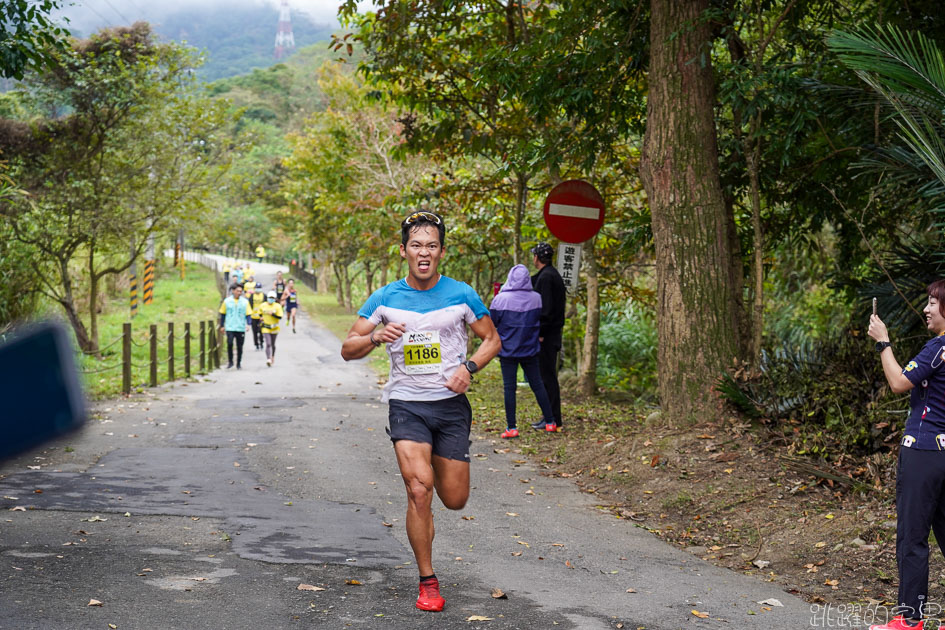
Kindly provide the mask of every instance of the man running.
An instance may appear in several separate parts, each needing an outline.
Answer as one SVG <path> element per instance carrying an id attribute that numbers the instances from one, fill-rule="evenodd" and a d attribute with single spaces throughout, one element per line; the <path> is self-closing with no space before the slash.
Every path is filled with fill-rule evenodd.
<path id="1" fill-rule="evenodd" d="M 263 290 L 261 282 L 255 282 L 254 291 L 248 298 L 250 305 L 251 324 L 254 346 L 257 351 L 263 349 L 263 340 L 261 328 L 261 320 L 262 314 L 260 308 L 262 304 L 267 300 Z"/>
<path id="2" fill-rule="evenodd" d="M 284 296 L 286 287 L 286 283 L 283 277 L 282 271 L 277 271 L 276 279 L 274 281 L 273 287 L 280 301 L 285 307 Z"/>
<path id="3" fill-rule="evenodd" d="M 432 564 L 433 521 L 432 502 L 434 489 L 445 507 L 458 511 L 466 504 L 470 489 L 469 437 L 472 415 L 466 393 L 474 373 L 496 356 L 502 344 L 482 300 L 469 285 L 438 274 L 437 268 L 444 255 L 445 225 L 437 214 L 417 211 L 402 221 L 400 254 L 408 263 L 408 276 L 379 289 L 368 298 L 342 346 L 341 355 L 346 360 L 360 359 L 384 343 L 390 358 L 389 378 L 381 399 L 389 404 L 389 430 L 407 495 L 406 530 L 419 569 L 420 585 L 416 608 L 429 611 L 442 611 L 444 603 Z M 470 359 L 466 360 L 467 324 L 483 342 Z"/>
<path id="4" fill-rule="evenodd" d="M 227 338 L 227 345 L 228 369 L 234 367 L 233 358 L 233 345 L 235 340 L 237 349 L 236 368 L 241 370 L 241 363 L 247 318 L 247 314 L 250 308 L 249 303 L 242 295 L 243 288 L 238 284 L 234 284 L 231 288 L 231 295 L 224 300 L 219 310 L 220 316 L 219 326 L 221 331 L 225 330 Z"/>
<path id="5" fill-rule="evenodd" d="M 298 308 L 298 298 L 294 283 L 294 279 L 289 279 L 285 289 L 282 295 L 282 302 L 285 308 L 287 323 L 291 321 L 293 333 L 296 333 L 296 312 Z"/>
<path id="6" fill-rule="evenodd" d="M 276 349 L 276 340 L 279 330 L 279 322 L 282 318 L 284 314 L 281 304 L 277 301 L 277 297 L 275 291 L 268 291 L 266 302 L 264 302 L 259 308 L 262 320 L 261 325 L 261 329 L 265 345 L 265 350 L 267 358 L 267 366 L 273 366 Z"/>

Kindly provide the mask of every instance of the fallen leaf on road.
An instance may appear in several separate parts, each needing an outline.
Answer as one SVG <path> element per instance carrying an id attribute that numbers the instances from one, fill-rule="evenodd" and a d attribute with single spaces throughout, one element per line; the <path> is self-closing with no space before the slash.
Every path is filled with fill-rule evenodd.
<path id="1" fill-rule="evenodd" d="M 693 609 L 692 611 L 691 609 L 691 614 L 699 618 L 708 618 L 710 614 L 703 612 L 701 612 L 697 610 Z"/>
<path id="2" fill-rule="evenodd" d="M 108 520 L 106 519 L 96 515 L 88 518 L 81 519 L 81 521 L 90 522 L 104 522 Z"/>
<path id="3" fill-rule="evenodd" d="M 822 548 L 826 546 L 826 542 L 821 541 L 814 544 L 815 548 Z"/>
<path id="4" fill-rule="evenodd" d="M 496 599 L 508 599 L 508 595 L 501 590 L 502 589 L 496 588 L 491 588 L 491 596 Z"/>
<path id="5" fill-rule="evenodd" d="M 627 591 L 625 592 L 630 593 L 636 593 L 637 591 L 633 588 L 632 587 L 625 590 Z"/>
<path id="6" fill-rule="evenodd" d="M 468 621 L 489 621 L 494 619 L 487 617 L 479 615 L 472 615 L 465 620 Z"/>
<path id="7" fill-rule="evenodd" d="M 43 492 L 43 490 L 41 489 L 35 489 L 33 492 L 36 494 L 42 494 Z"/>
<path id="8" fill-rule="evenodd" d="M 95 599 L 90 599 L 90 600 L 87 605 L 88 606 L 103 606 L 103 602 L 100 601 Z"/>
<path id="9" fill-rule="evenodd" d="M 556 547 L 565 547 L 565 545 L 561 543 L 552 543 L 551 546 Z"/>
<path id="10" fill-rule="evenodd" d="M 511 512 L 507 512 L 506 515 L 506 516 L 515 517 L 519 516 L 519 514 Z"/>
<path id="11" fill-rule="evenodd" d="M 297 590 L 310 591 L 322 591 L 326 590 L 325 588 L 303 583 L 302 583 L 297 586 Z"/>
<path id="12" fill-rule="evenodd" d="M 520 552 L 512 552 L 511 555 L 516 556 L 521 556 L 523 552 L 519 551 Z"/>
<path id="13" fill-rule="evenodd" d="M 517 543 L 526 547 L 526 548 L 530 548 L 530 547 L 529 543 L 522 541 L 516 541 Z"/>
<path id="14" fill-rule="evenodd" d="M 19 500 L 19 498 L 17 497 L 3 495 L 3 499 L 10 500 Z"/>
<path id="15" fill-rule="evenodd" d="M 233 465 L 235 467 L 239 467 L 241 466 L 239 462 L 234 462 Z"/>
<path id="16" fill-rule="evenodd" d="M 770 561 L 764 560 L 756 560 L 751 563 L 759 569 L 763 569 L 770 565 Z"/>
<path id="17" fill-rule="evenodd" d="M 109 623 L 108 626 L 111 630 L 117 630 L 117 625 Z"/>
<path id="18" fill-rule="evenodd" d="M 533 490 L 530 489 L 526 491 L 525 494 L 528 495 L 534 496 L 535 494 Z"/>
<path id="19" fill-rule="evenodd" d="M 26 508 L 21 506 L 16 506 L 12 508 L 11 507 L 9 511 L 20 511 L 25 512 L 26 510 Z"/>
<path id="20" fill-rule="evenodd" d="M 832 579 L 827 579 L 823 584 L 831 586 L 833 590 L 838 590 L 838 588 L 839 580 L 835 579 L 831 580 Z"/>
<path id="21" fill-rule="evenodd" d="M 778 599 L 772 598 L 768 599 L 757 602 L 757 603 L 770 606 L 777 607 L 783 607 L 783 605 Z"/>
<path id="22" fill-rule="evenodd" d="M 348 579 L 350 580 L 345 580 L 345 583 L 349 585 L 362 585 L 362 584 L 359 580 L 355 579 Z"/>
<path id="23" fill-rule="evenodd" d="M 382 525 L 385 527 L 392 528 L 394 524 L 386 522 L 382 522 Z"/>
<path id="24" fill-rule="evenodd" d="M 153 572 L 153 569 L 149 568 L 145 568 L 141 570 L 143 574 L 144 573 Z"/>
<path id="25" fill-rule="evenodd" d="M 475 519 L 475 516 L 465 515 L 461 517 L 464 520 L 470 521 Z"/>
<path id="26" fill-rule="evenodd" d="M 714 435 L 704 434 L 698 436 L 698 439 L 714 439 L 715 437 Z"/>
<path id="27" fill-rule="evenodd" d="M 565 562 L 566 567 L 570 568 L 568 569 L 572 569 L 574 568 L 572 564 L 571 564 L 569 560 Z"/>
<path id="28" fill-rule="evenodd" d="M 190 580 L 200 582 L 206 581 L 209 578 L 203 577 L 192 577 L 194 578 L 190 578 Z"/>

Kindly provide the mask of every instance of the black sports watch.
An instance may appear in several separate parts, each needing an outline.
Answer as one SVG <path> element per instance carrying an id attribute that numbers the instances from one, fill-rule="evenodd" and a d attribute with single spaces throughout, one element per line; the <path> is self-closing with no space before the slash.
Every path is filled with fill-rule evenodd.
<path id="1" fill-rule="evenodd" d="M 463 364 L 466 368 L 469 371 L 470 375 L 475 374 L 479 369 L 478 365 L 472 360 L 466 360 Z"/>
<path id="2" fill-rule="evenodd" d="M 885 348 L 890 347 L 891 347 L 891 342 L 887 341 L 879 341 L 875 343 L 875 348 L 877 352 L 882 352 Z"/>

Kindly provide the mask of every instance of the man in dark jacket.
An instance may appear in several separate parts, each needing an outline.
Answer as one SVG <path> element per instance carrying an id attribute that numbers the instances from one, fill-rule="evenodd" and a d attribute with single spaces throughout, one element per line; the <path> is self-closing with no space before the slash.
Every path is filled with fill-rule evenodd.
<path id="1" fill-rule="evenodd" d="M 565 320 L 566 292 L 564 283 L 558 271 L 551 263 L 554 251 L 549 244 L 541 242 L 530 250 L 534 257 L 534 264 L 538 272 L 531 277 L 532 288 L 541 295 L 542 305 L 539 334 L 540 347 L 539 356 L 539 364 L 542 380 L 551 403 L 555 419 L 554 425 L 550 425 L 544 420 L 531 426 L 537 429 L 554 432 L 562 427 L 560 391 L 557 375 L 558 355 L 562 345 L 562 331 Z"/>
<path id="2" fill-rule="evenodd" d="M 542 381 L 538 357 L 540 351 L 539 334 L 542 304 L 540 295 L 532 289 L 527 266 L 515 265 L 509 272 L 507 281 L 493 300 L 490 309 L 490 315 L 502 342 L 502 348 L 499 352 L 504 388 L 504 399 L 507 427 L 501 438 L 506 439 L 519 437 L 516 419 L 517 372 L 520 364 L 543 415 L 542 421 L 546 428 L 556 426 L 550 402 Z"/>

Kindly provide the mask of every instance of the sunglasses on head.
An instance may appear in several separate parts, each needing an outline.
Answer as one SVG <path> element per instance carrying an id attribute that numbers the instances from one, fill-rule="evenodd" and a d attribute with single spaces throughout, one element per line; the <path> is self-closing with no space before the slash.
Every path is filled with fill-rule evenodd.
<path id="1" fill-rule="evenodd" d="M 420 211 L 410 214 L 402 223 L 403 226 L 409 226 L 421 220 L 429 221 L 437 225 L 441 225 L 441 218 L 431 212 Z"/>

